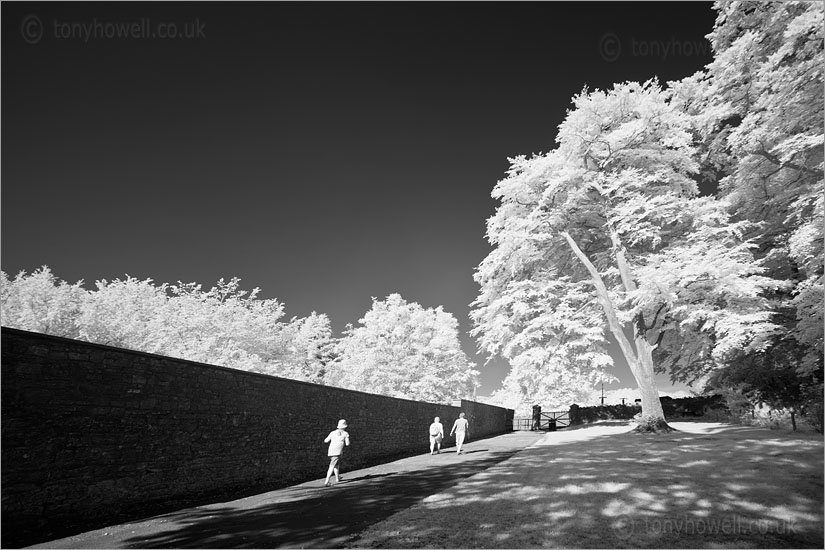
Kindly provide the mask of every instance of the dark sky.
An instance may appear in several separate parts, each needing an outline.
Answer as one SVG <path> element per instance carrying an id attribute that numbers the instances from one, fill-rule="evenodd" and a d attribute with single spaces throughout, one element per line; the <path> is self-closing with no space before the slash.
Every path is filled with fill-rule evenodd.
<path id="1" fill-rule="evenodd" d="M 483 365 L 470 336 L 469 305 L 478 294 L 472 272 L 489 251 L 484 224 L 496 206 L 489 193 L 508 168 L 507 157 L 549 151 L 571 99 L 584 86 L 604 89 L 625 80 L 676 80 L 700 70 L 712 57 L 705 36 L 712 28 L 716 14 L 706 2 L 450 3 L 2 3 L 2 269 L 10 275 L 48 265 L 56 276 L 69 282 L 134 277 L 162 282 L 199 282 L 208 288 L 220 278 L 241 277 L 244 289 L 262 287 L 261 297 L 285 302 L 287 317 L 328 313 L 337 332 L 365 315 L 372 299 L 395 292 L 426 307 L 442 306 L 459 320 L 466 353 Z M 498 388 L 508 368 L 499 360 L 482 370 L 481 395 Z M 626 369 L 617 369 L 623 387 L 634 385 Z"/>

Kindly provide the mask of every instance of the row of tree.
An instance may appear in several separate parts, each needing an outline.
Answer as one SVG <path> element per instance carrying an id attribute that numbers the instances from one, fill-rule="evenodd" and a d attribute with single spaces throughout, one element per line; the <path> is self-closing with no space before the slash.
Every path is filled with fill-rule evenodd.
<path id="1" fill-rule="evenodd" d="M 481 289 L 473 308 L 474 332 L 484 350 L 507 358 L 513 367 L 497 399 L 524 403 L 543 393 L 569 401 L 570 388 L 609 379 L 609 342 L 619 346 L 639 385 L 648 429 L 666 429 L 653 374 L 668 371 L 673 379 L 741 392 L 756 400 L 800 408 L 821 419 L 823 351 L 823 4 L 814 2 L 717 2 L 718 19 L 710 35 L 715 60 L 699 73 L 664 86 L 655 81 L 617 84 L 610 91 L 584 91 L 576 97 L 556 136 L 557 147 L 546 154 L 512 159 L 509 174 L 492 192 L 501 203 L 487 225 L 487 236 L 494 249 L 478 267 L 475 277 Z"/>
<path id="2" fill-rule="evenodd" d="M 258 299 L 259 288 L 248 292 L 240 289 L 240 279 L 221 280 L 207 291 L 198 283 L 159 284 L 133 278 L 96 281 L 94 290 L 85 290 L 82 280 L 72 285 L 56 277 L 46 266 L 30 274 L 23 272 L 12 278 L 0 271 L 0 316 L 4 326 L 283 377 L 404 398 L 445 403 L 472 395 L 479 375 L 460 347 L 457 320 L 439 307 L 434 309 L 407 302 L 396 293 L 383 300 L 373 299 L 373 305 L 357 327 L 349 325 L 341 337 L 335 339 L 328 316 L 314 312 L 307 317 L 284 320 L 284 305 L 274 299 Z"/>

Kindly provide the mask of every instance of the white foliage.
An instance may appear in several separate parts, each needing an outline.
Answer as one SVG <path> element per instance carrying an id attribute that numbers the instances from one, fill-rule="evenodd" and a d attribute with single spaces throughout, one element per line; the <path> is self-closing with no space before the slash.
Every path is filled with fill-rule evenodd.
<path id="1" fill-rule="evenodd" d="M 700 197 L 693 176 L 698 170 L 694 118 L 671 102 L 672 95 L 654 82 L 617 84 L 611 91 L 584 92 L 573 99 L 574 107 L 560 127 L 555 151 L 531 158 L 515 157 L 507 178 L 496 185 L 492 195 L 502 203 L 488 223 L 488 239 L 495 248 L 479 266 L 475 277 L 481 288 L 471 314 L 481 349 L 507 358 L 513 367 L 502 392 L 512 401 L 519 391 L 525 403 L 539 396 L 564 395 L 565 380 L 582 389 L 607 378 L 605 367 L 613 363 L 605 352 L 604 332 L 610 324 L 603 305 L 599 304 L 593 276 L 573 253 L 565 236 L 569 234 L 596 269 L 606 288 L 606 297 L 619 324 L 654 343 L 663 331 L 700 330 L 713 336 L 703 341 L 716 359 L 726 357 L 733 348 L 764 347 L 774 330 L 769 304 L 760 296 L 778 283 L 764 276 L 743 234 L 753 226 L 732 220 L 724 202 Z M 635 364 L 641 360 L 634 354 L 627 361 Z"/>
<path id="2" fill-rule="evenodd" d="M 22 272 L 12 281 L 3 273 L 0 282 L 0 297 L 2 301 L 2 321 L 4 326 L 85 340 L 96 343 L 313 382 L 323 382 L 325 355 L 331 341 L 330 323 L 326 316 L 315 314 L 303 319 L 293 318 L 288 324 L 280 321 L 284 313 L 283 305 L 276 300 L 257 299 L 259 288 L 248 292 L 240 289 L 240 279 L 221 280 L 206 292 L 196 283 L 155 285 L 151 279 L 141 280 L 128 276 L 124 279 L 96 281 L 96 290 L 86 292 L 81 283 L 69 285 L 53 276 L 47 266 L 27 276 Z"/>
<path id="3" fill-rule="evenodd" d="M 822 302 L 816 300 L 823 271 L 823 243 L 825 239 L 823 158 L 825 114 L 825 57 L 823 53 L 825 6 L 820 2 L 782 2 L 760 3 L 718 2 L 714 7 L 720 12 L 715 29 L 709 36 L 716 53 L 715 59 L 695 81 L 704 84 L 697 87 L 697 96 L 703 98 L 695 108 L 694 118 L 704 120 L 702 134 L 708 145 L 709 154 L 725 160 L 719 163 L 720 172 L 728 174 L 720 181 L 720 189 L 738 216 L 760 223 L 762 228 L 755 238 L 770 274 L 787 280 L 791 285 L 784 291 L 781 306 L 795 308 L 796 325 L 789 323 L 786 329 L 803 347 L 806 357 L 800 367 L 802 375 L 822 368 Z"/>
<path id="4" fill-rule="evenodd" d="M 461 349 L 458 334 L 458 323 L 454 317 L 440 308 L 425 308 L 414 302 L 408 303 L 398 294 L 392 294 L 384 300 L 373 299 L 373 306 L 359 322 L 359 327 L 349 326 L 344 336 L 335 344 L 337 357 L 328 369 L 327 384 L 395 397 L 443 403 L 462 398 L 470 398 L 477 383 L 477 371 Z"/>
<path id="5" fill-rule="evenodd" d="M 11 281 L 5 272 L 0 272 L 0 315 L 3 326 L 13 327 L 25 330 L 69 338 L 77 338 L 79 334 L 77 318 L 84 305 L 87 295 L 81 280 L 72 285 L 57 279 L 46 265 L 29 275 L 22 271 Z"/>

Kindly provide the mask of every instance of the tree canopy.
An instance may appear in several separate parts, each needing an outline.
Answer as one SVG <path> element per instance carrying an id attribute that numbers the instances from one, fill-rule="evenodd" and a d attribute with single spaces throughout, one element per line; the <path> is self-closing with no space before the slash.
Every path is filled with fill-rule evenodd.
<path id="1" fill-rule="evenodd" d="M 276 300 L 262 300 L 257 297 L 260 289 L 240 290 L 240 279 L 221 280 L 207 291 L 198 283 L 156 284 L 150 279 L 142 280 L 132 278 L 96 281 L 94 291 L 85 290 L 81 281 L 71 285 L 55 277 L 45 265 L 31 274 L 21 272 L 11 280 L 4 272 L 0 275 L 0 304 L 4 326 L 207 363 L 307 381 L 320 381 L 323 376 L 323 351 L 332 339 L 329 319 L 325 315 L 313 313 L 307 318 L 284 321 L 284 305 Z"/>
<path id="2" fill-rule="evenodd" d="M 349 325 L 342 339 L 338 341 L 335 350 L 336 358 L 329 367 L 327 379 L 330 384 L 351 389 L 397 397 L 444 403 L 472 396 L 478 384 L 475 366 L 461 349 L 458 332 L 458 323 L 454 316 L 440 308 L 425 308 L 415 302 L 409 303 L 398 294 L 391 294 L 384 300 L 373 299 L 372 307 L 359 322 L 360 326 Z"/>

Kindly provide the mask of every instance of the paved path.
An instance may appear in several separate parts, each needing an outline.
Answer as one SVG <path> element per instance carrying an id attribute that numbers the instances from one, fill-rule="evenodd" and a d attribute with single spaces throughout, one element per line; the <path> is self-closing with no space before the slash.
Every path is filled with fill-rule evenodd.
<path id="1" fill-rule="evenodd" d="M 329 488 L 322 487 L 322 479 L 233 501 L 191 508 L 130 523 L 108 527 L 36 545 L 31 548 L 333 548 L 342 546 L 367 527 L 413 505 L 428 496 L 444 490 L 465 478 L 490 468 L 540 440 L 545 434 L 541 432 L 515 432 L 505 435 L 465 443 L 462 455 L 457 455 L 453 449 L 431 457 L 428 453 L 369 468 L 342 473 L 342 483 Z"/>

